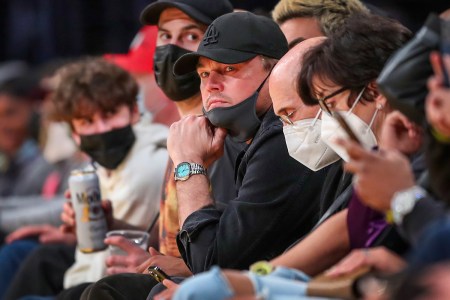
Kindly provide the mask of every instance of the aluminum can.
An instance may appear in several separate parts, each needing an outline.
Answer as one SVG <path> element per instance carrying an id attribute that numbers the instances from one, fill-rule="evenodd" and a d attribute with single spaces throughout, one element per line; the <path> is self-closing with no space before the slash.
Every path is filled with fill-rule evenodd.
<path id="1" fill-rule="evenodd" d="M 71 201 L 75 212 L 76 222 L 76 231 L 79 250 L 85 253 L 90 253 L 103 250 L 108 246 L 104 242 L 107 231 L 107 222 L 101 204 L 101 195 L 99 181 L 98 177 L 94 170 L 89 169 L 77 169 L 72 171 L 69 180 L 69 187 L 71 195 Z"/>

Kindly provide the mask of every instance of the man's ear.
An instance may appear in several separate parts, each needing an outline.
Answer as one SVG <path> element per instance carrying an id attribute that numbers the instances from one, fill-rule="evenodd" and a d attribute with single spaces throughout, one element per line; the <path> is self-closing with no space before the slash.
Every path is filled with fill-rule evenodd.
<path id="1" fill-rule="evenodd" d="M 379 91 L 377 83 L 374 80 L 367 85 L 367 89 L 369 93 L 372 97 L 372 99 L 376 99 L 381 95 Z"/>
<path id="2" fill-rule="evenodd" d="M 135 104 L 131 109 L 131 124 L 133 125 L 137 123 L 140 119 L 140 113 L 137 104 Z"/>
<path id="3" fill-rule="evenodd" d="M 378 108 L 381 109 L 385 108 L 387 104 L 387 100 L 385 96 L 379 91 L 377 83 L 374 81 L 372 81 L 368 86 L 369 92 L 373 97 L 375 103 Z"/>
<path id="4" fill-rule="evenodd" d="M 387 100 L 385 96 L 383 94 L 379 93 L 377 97 L 375 98 L 375 102 L 378 108 L 379 107 L 381 109 L 385 108 L 387 104 Z"/>

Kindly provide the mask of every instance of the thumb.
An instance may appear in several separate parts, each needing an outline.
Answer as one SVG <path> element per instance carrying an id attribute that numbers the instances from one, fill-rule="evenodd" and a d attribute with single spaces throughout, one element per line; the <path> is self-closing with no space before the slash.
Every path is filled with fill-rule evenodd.
<path id="1" fill-rule="evenodd" d="M 227 130 L 223 128 L 216 128 L 215 131 L 215 139 L 219 141 L 220 141 L 224 140 L 227 134 Z"/>
<path id="2" fill-rule="evenodd" d="M 163 283 L 164 286 L 168 288 L 168 289 L 177 287 L 179 285 L 174 282 L 168 279 L 164 279 L 162 283 Z"/>
<path id="3" fill-rule="evenodd" d="M 153 256 L 160 255 L 164 255 L 162 254 L 155 249 L 156 248 L 150 247 L 149 250 L 150 255 Z"/>
<path id="4" fill-rule="evenodd" d="M 101 204 L 104 211 L 107 213 L 111 212 L 113 208 L 112 209 L 112 204 L 110 200 L 102 200 Z"/>

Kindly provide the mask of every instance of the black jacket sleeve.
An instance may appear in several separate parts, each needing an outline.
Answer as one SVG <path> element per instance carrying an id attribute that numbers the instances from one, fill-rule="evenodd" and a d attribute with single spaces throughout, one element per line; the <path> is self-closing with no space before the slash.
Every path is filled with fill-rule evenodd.
<path id="1" fill-rule="evenodd" d="M 286 148 L 281 125 L 261 129 L 243 156 L 237 170 L 237 182 L 238 194 L 236 198 L 230 201 L 224 211 L 220 212 L 213 206 L 205 207 L 191 214 L 186 220 L 177 238 L 178 245 L 183 258 L 194 273 L 205 271 L 213 265 L 217 265 L 228 268 L 245 269 L 253 262 L 264 259 L 270 259 L 281 253 L 294 241 L 309 231 L 317 220 L 319 203 L 318 199 L 322 183 L 325 176 L 324 172 L 318 172 L 314 173 L 290 157 Z"/>
<path id="2" fill-rule="evenodd" d="M 420 237 L 425 228 L 438 219 L 445 217 L 448 213 L 445 208 L 444 203 L 437 201 L 428 195 L 428 196 L 421 200 L 417 202 L 412 211 L 404 217 L 403 221 L 400 227 L 400 231 L 406 238 L 411 244 L 416 245 L 420 242 Z"/>

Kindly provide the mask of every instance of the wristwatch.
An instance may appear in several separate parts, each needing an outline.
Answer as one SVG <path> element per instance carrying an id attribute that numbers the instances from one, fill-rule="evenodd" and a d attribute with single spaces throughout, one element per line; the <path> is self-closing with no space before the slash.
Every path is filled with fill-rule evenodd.
<path id="1" fill-rule="evenodd" d="M 401 224 L 405 216 L 411 212 L 418 201 L 426 197 L 426 191 L 422 188 L 418 186 L 414 186 L 412 187 L 395 193 L 393 199 L 391 203 L 391 208 L 393 221 L 398 225 L 402 225 Z"/>
<path id="2" fill-rule="evenodd" d="M 174 173 L 174 177 L 175 181 L 185 181 L 190 178 L 191 175 L 201 174 L 203 175 L 207 175 L 206 170 L 202 165 L 195 163 L 183 162 L 178 164 L 175 168 Z"/>

